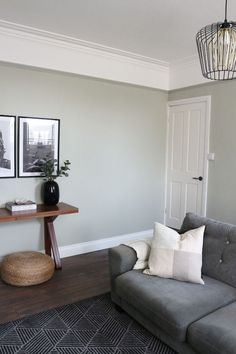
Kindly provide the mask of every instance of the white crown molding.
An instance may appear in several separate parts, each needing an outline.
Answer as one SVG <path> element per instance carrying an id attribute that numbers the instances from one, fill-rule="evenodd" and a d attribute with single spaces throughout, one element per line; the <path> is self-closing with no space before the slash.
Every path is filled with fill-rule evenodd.
<path id="1" fill-rule="evenodd" d="M 169 78 L 169 64 L 166 62 L 128 52 L 123 51 L 93 43 L 62 35 L 12 23 L 0 20 L 0 61 L 66 72 L 127 83 L 155 88 L 159 89 L 168 90 Z"/>
<path id="2" fill-rule="evenodd" d="M 31 35 L 33 39 L 40 37 L 44 40 L 48 39 L 52 43 L 54 40 L 56 45 L 61 42 L 62 46 L 64 42 L 68 45 L 82 46 L 81 47 L 93 49 L 104 52 L 107 56 L 107 53 L 118 55 L 122 57 L 126 57 L 130 59 L 134 59 L 139 61 L 143 61 L 145 63 L 152 63 L 161 67 L 165 68 L 169 67 L 169 63 L 165 61 L 158 60 L 153 58 L 126 51 L 107 46 L 92 42 L 83 40 L 69 36 L 64 35 L 48 31 L 42 30 L 36 28 L 18 24 L 2 20 L 0 20 L 0 29 L 3 31 L 8 31 L 4 33 L 9 33 L 8 30 L 12 30 L 12 34 L 19 36 L 25 38 L 26 34 Z"/>
<path id="3" fill-rule="evenodd" d="M 142 240 L 150 239 L 153 235 L 153 230 L 147 230 L 145 231 L 144 231 L 128 234 L 116 236 L 115 237 L 105 238 L 98 240 L 91 241 L 63 246 L 59 247 L 59 249 L 60 257 L 63 258 L 81 254 L 92 252 L 100 250 L 106 249 L 120 245 L 130 241 L 139 240 L 144 239 Z"/>
<path id="4" fill-rule="evenodd" d="M 199 61 L 197 56 L 186 57 L 169 63 L 152 58 L 87 41 L 55 33 L 6 21 L 0 20 L 0 61 L 45 69 L 53 70 L 76 74 L 131 84 L 165 90 L 167 91 L 210 82 L 202 77 Z"/>
<path id="5" fill-rule="evenodd" d="M 177 60 L 170 63 L 170 70 L 169 75 L 170 79 L 169 84 L 169 90 L 179 89 L 182 88 L 190 86 L 197 85 L 209 82 L 209 80 L 205 79 L 202 75 L 199 59 L 197 55 L 194 55 Z"/>

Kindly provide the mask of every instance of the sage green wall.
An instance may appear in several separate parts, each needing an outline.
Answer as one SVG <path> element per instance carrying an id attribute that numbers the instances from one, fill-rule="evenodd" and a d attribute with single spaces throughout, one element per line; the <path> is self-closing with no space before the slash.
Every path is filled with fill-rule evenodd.
<path id="1" fill-rule="evenodd" d="M 0 69 L 1 84 L 0 89 L 0 114 L 9 114 L 42 117 L 53 117 L 61 119 L 61 160 L 70 159 L 72 163 L 70 177 L 58 179 L 62 200 L 80 207 L 80 214 L 59 217 L 55 222 L 59 246 L 114 236 L 151 229 L 155 220 L 163 221 L 164 203 L 166 116 L 167 93 L 160 91 L 79 77 L 77 76 L 1 64 Z M 42 221 L 0 224 L 0 255 L 19 250 L 43 248 L 42 238 L 43 228 Z M 14 179 L 0 179 L 0 204 L 18 197 L 30 198 L 40 202 L 40 191 L 42 180 L 35 178 L 18 178 Z"/>
<path id="2" fill-rule="evenodd" d="M 212 99 L 211 119 L 210 138 L 210 151 L 215 153 L 215 161 L 209 161 L 209 168 L 208 196 L 207 205 L 207 215 L 220 220 L 236 224 L 236 136 L 236 81 L 225 81 L 223 82 L 217 82 L 173 91 L 169 93 L 169 100 L 175 100 L 199 96 L 211 95 Z"/>

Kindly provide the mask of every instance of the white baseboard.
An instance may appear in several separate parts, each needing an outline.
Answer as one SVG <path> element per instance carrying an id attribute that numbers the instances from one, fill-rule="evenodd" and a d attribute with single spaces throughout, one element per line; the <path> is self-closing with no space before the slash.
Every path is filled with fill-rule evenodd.
<path id="1" fill-rule="evenodd" d="M 151 238 L 153 235 L 153 230 L 147 230 L 143 231 L 134 233 L 121 235 L 97 240 L 84 242 L 75 244 L 68 245 L 59 247 L 60 258 L 64 258 L 77 255 L 96 251 L 106 249 L 112 247 L 118 246 L 120 244 L 130 241 L 134 240 L 147 239 Z M 0 263 L 4 256 L 2 254 L 0 257 Z M 40 250 L 39 252 L 45 253 L 45 250 Z"/>
<path id="2" fill-rule="evenodd" d="M 99 240 L 89 241 L 81 243 L 73 244 L 59 247 L 59 251 L 60 255 L 61 258 L 65 258 L 71 256 L 87 253 L 92 252 L 117 246 L 117 245 L 128 242 L 129 241 L 141 239 L 146 239 L 151 238 L 153 234 L 153 230 L 147 230 L 145 231 L 144 231 L 128 234 L 116 236 L 115 237 L 105 238 Z"/>

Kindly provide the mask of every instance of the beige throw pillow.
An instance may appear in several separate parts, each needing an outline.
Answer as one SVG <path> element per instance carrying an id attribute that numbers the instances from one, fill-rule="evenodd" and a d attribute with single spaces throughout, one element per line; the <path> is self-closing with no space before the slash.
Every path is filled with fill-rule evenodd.
<path id="1" fill-rule="evenodd" d="M 171 278 L 183 281 L 204 284 L 204 283 L 201 277 L 202 259 L 202 249 L 205 226 L 204 226 L 188 231 L 181 235 L 174 230 L 156 222 L 155 224 L 154 233 L 148 265 L 149 269 L 144 270 L 144 274 L 155 275 L 166 278 Z"/>

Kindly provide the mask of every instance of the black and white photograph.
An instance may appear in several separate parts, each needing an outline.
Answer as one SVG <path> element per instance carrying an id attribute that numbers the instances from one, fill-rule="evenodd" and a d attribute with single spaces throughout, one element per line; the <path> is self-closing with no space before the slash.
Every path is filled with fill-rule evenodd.
<path id="1" fill-rule="evenodd" d="M 0 178 L 13 178 L 16 176 L 15 165 L 15 133 L 16 117 L 8 115 L 0 115 Z"/>
<path id="2" fill-rule="evenodd" d="M 55 171 L 55 176 L 58 172 L 59 156 L 60 123 L 60 119 L 26 117 L 20 116 L 18 122 L 18 177 L 33 177 L 42 176 L 42 166 L 49 160 L 54 161 Z"/>

